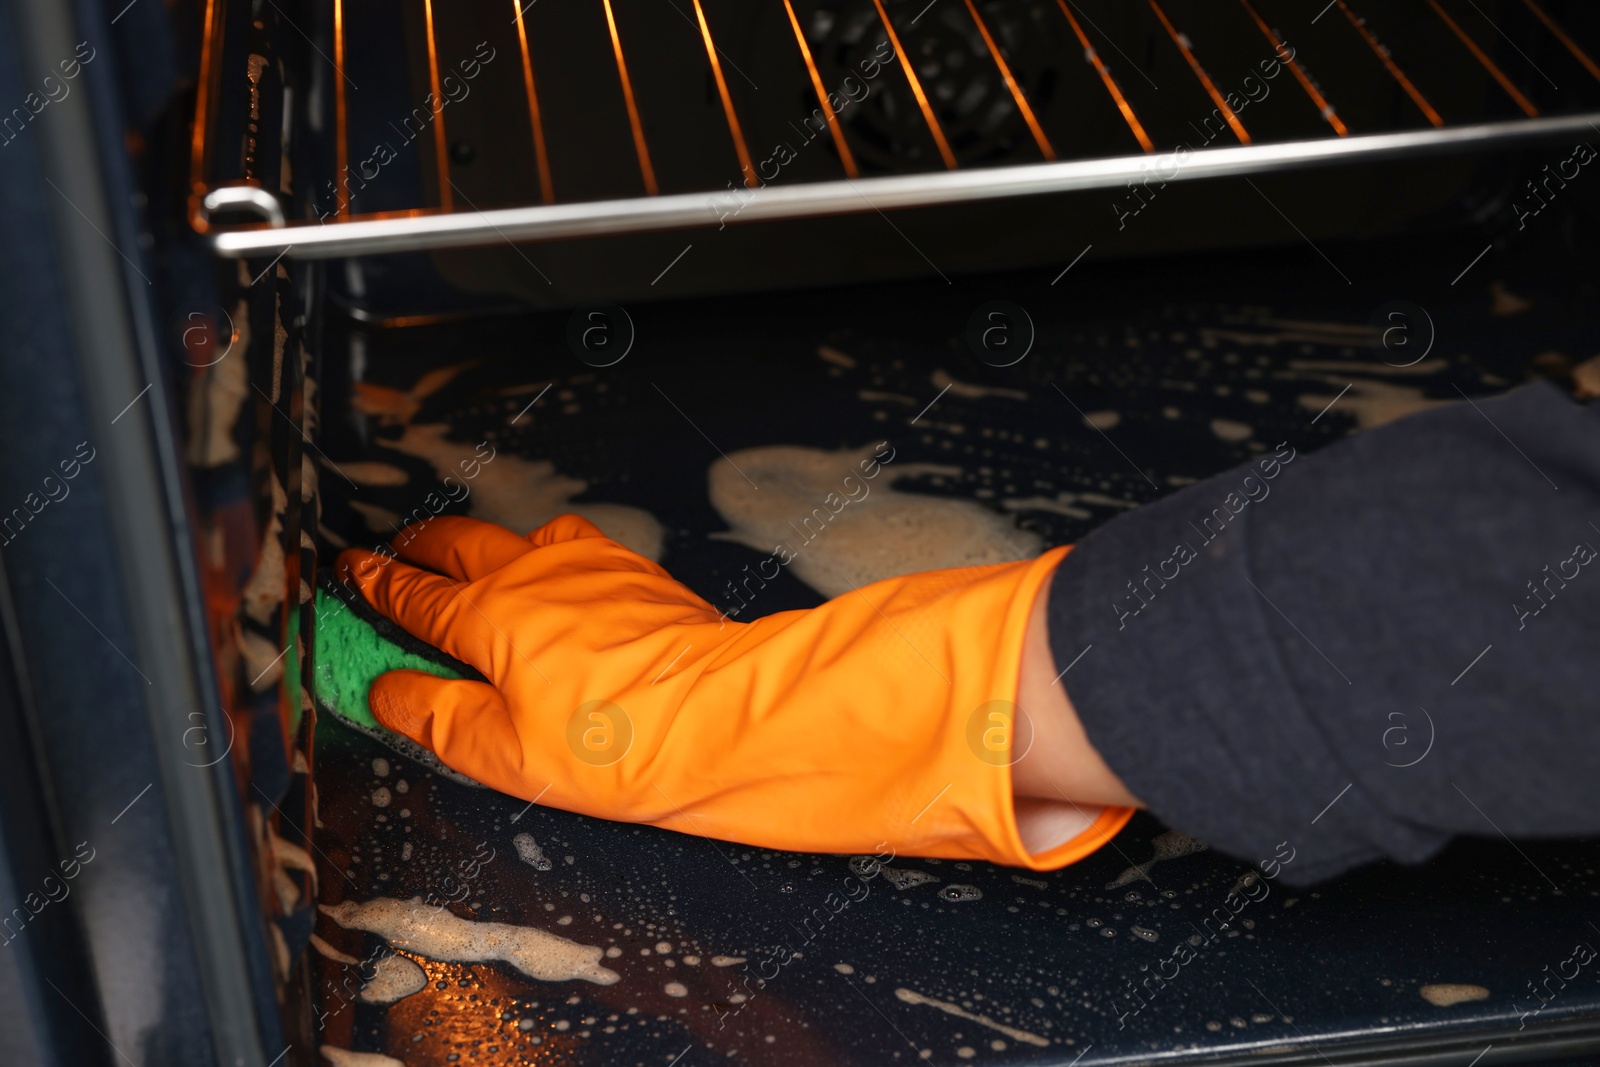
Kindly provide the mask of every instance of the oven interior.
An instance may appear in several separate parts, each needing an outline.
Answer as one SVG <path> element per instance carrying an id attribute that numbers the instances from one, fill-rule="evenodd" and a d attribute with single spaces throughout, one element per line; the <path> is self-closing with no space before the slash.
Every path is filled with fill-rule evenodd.
<path id="1" fill-rule="evenodd" d="M 1144 815 L 1090 860 L 1048 875 L 904 857 L 879 870 L 857 857 L 787 854 L 576 816 L 481 789 L 328 713 L 317 595 L 340 548 L 385 542 L 433 514 L 471 514 L 524 532 L 567 510 L 584 514 L 714 603 L 758 615 L 821 602 L 831 572 L 880 577 L 855 549 L 877 522 L 903 571 L 1030 554 L 1286 442 L 1302 452 L 1422 409 L 1573 371 L 1595 354 L 1596 193 L 1587 172 L 1600 112 L 1600 17 L 1577 0 L 1292 3 L 1288 0 L 539 0 L 531 2 L 199 0 L 131 8 L 101 29 L 119 68 L 123 131 L 152 261 L 151 318 L 186 524 L 204 595 L 198 610 L 219 703 L 196 720 L 230 790 L 214 891 L 241 901 L 242 1000 L 211 999 L 195 1031 L 259 1064 L 785 1064 L 1548 1063 L 1600 1048 L 1600 998 L 1576 985 L 1549 1002 L 1533 986 L 1583 932 L 1600 885 L 1596 842 L 1465 840 L 1417 870 L 1382 864 L 1300 893 L 1276 886 L 1175 976 L 1160 968 L 1252 869 Z M 502 961 L 451 959 L 430 919 L 399 940 L 339 920 L 375 898 L 418 902 L 455 919 L 542 931 L 600 949 L 617 982 L 539 980 Z M 748 572 L 830 486 L 816 472 L 883 442 L 895 448 L 895 477 L 853 535 L 806 546 L 822 558 L 749 589 Z M 127 1042 L 126 989 L 100 989 L 110 1031 Z M 872 893 L 836 911 L 838 886 L 866 870 Z M 1008 330 L 1001 349 L 980 340 L 997 308 Z M 459 496 L 444 479 L 470 462 L 477 472 Z M 915 529 L 891 521 L 905 501 L 918 503 Z M 173 1041 L 170 1062 L 212 1061 Z"/>

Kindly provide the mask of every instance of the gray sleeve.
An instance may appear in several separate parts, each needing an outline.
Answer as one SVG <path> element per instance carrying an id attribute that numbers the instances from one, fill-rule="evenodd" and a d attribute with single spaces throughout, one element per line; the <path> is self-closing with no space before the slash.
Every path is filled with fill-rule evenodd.
<path id="1" fill-rule="evenodd" d="M 1055 575 L 1049 606 L 1050 640 L 1058 666 L 1073 663 L 1063 681 L 1093 744 L 1157 817 L 1249 862 L 1271 857 L 1284 840 L 1297 852 L 1284 877 L 1309 882 L 1378 858 L 1420 862 L 1454 835 L 1575 836 L 1600 833 L 1600 405 L 1583 405 L 1541 382 L 1492 399 L 1446 405 L 1303 454 L 1286 443 L 1261 460 L 1181 490 L 1096 528 L 1071 552 Z"/>

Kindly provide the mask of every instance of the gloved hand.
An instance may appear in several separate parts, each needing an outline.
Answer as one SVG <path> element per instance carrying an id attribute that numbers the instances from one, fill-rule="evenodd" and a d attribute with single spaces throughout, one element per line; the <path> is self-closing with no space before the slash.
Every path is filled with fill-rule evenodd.
<path id="1" fill-rule="evenodd" d="M 340 575 L 357 584 L 373 607 L 419 638 L 476 667 L 492 684 L 397 670 L 378 677 L 368 696 L 373 715 L 386 726 L 432 749 L 445 764 L 505 793 L 582 813 L 784 850 L 865 853 L 891 847 L 901 854 L 985 860 L 1045 870 L 1094 852 L 1131 817 L 1132 809 L 1105 807 L 1086 830 L 1057 847 L 1030 855 L 1019 837 L 1012 797 L 1010 742 L 1023 637 L 1034 598 L 1067 548 L 1021 562 L 926 572 L 875 582 L 812 609 L 781 612 L 745 624 L 730 620 L 647 559 L 619 545 L 578 515 L 562 515 L 522 538 L 497 525 L 460 517 L 432 518 L 393 560 L 352 548 L 339 556 Z"/>

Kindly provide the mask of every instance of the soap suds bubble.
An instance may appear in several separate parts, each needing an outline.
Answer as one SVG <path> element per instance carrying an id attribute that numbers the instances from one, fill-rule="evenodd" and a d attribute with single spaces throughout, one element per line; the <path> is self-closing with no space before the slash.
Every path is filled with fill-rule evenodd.
<path id="1" fill-rule="evenodd" d="M 387 808 L 391 802 L 392 798 L 390 790 L 386 787 L 380 787 L 371 794 L 371 801 L 374 806 L 381 808 Z"/>
<path id="2" fill-rule="evenodd" d="M 992 396 L 1025 401 L 1029 399 L 1028 394 L 1024 391 L 1011 388 L 984 386 L 955 379 L 945 371 L 939 368 L 930 376 L 931 384 L 937 389 L 948 389 L 954 396 L 972 399 L 981 399 Z"/>
<path id="3" fill-rule="evenodd" d="M 551 460 L 527 460 L 502 449 L 491 463 L 483 463 L 472 487 L 469 507 L 471 516 L 504 526 L 523 536 L 561 513 L 574 512 L 590 520 L 613 539 L 654 561 L 660 557 L 664 529 L 655 517 L 642 509 L 611 503 L 572 503 L 571 498 L 588 490 L 588 482 L 559 473 Z M 429 461 L 441 478 L 467 468 L 461 464 L 476 458 L 471 446 L 447 439 L 452 427 L 446 423 L 408 424 L 400 438 L 379 442 L 384 446 Z"/>
<path id="4" fill-rule="evenodd" d="M 519 833 L 513 839 L 513 845 L 520 860 L 541 871 L 552 870 L 553 864 L 545 855 L 531 834 L 525 833 Z"/>
<path id="5" fill-rule="evenodd" d="M 1153 852 L 1151 858 L 1137 865 L 1127 868 L 1114 880 L 1106 884 L 1106 889 L 1117 888 L 1139 880 L 1150 881 L 1149 872 L 1157 863 L 1208 850 L 1207 845 L 1179 831 L 1167 830 L 1152 839 Z"/>
<path id="6" fill-rule="evenodd" d="M 895 997 L 906 1004 L 928 1006 L 955 1017 L 971 1021 L 1000 1032 L 1014 1039 L 1039 1047 L 1047 1047 L 1052 1043 L 1047 1038 L 999 1021 L 986 1014 L 974 1012 L 959 1004 L 941 1000 L 901 986 L 895 990 Z M 1006 1042 L 994 1038 L 989 1046 L 996 1051 L 1003 1051 L 1007 1046 Z M 1001 1014 L 1010 1014 L 1009 1009 L 1001 1008 Z M 973 1000 L 981 1000 L 981 996 L 974 996 Z"/>
<path id="7" fill-rule="evenodd" d="M 855 969 L 853 966 L 847 963 L 836 963 L 833 968 L 839 973 L 847 975 L 854 973 Z"/>
<path id="8" fill-rule="evenodd" d="M 414 962 L 404 956 L 394 955 L 382 958 L 375 963 L 373 976 L 360 991 L 359 999 L 365 1003 L 386 1005 L 396 1002 L 421 990 L 427 983 L 425 972 Z"/>
<path id="9" fill-rule="evenodd" d="M 827 597 L 841 595 L 878 580 L 918 571 L 1028 559 L 1040 553 L 1044 541 L 1036 534 L 1016 528 L 1012 520 L 972 501 L 903 491 L 895 483 L 919 475 L 960 473 L 959 468 L 878 461 L 876 444 L 864 448 L 834 452 L 797 446 L 766 446 L 741 450 L 708 468 L 708 490 L 711 502 L 730 529 L 717 539 L 734 541 L 767 555 L 782 543 L 794 553 L 789 568 L 796 577 Z M 810 516 L 829 494 L 854 494 L 839 512 L 825 506 L 826 525 L 790 526 L 797 516 Z M 876 471 L 875 481 L 863 478 L 867 469 Z M 746 475 L 761 488 L 753 491 Z"/>
<path id="10" fill-rule="evenodd" d="M 541 981 L 585 980 L 602 985 L 614 984 L 621 976 L 599 964 L 601 947 L 581 944 L 537 928 L 463 919 L 448 911 L 429 906 L 418 899 L 406 901 L 380 897 L 364 903 L 348 901 L 335 905 L 320 905 L 320 910 L 345 928 L 365 930 L 429 959 L 465 963 L 500 960 Z"/>
<path id="11" fill-rule="evenodd" d="M 975 886 L 963 884 L 952 884 L 946 886 L 939 891 L 939 896 L 946 901 L 955 902 L 973 901 L 982 898 L 982 891 Z"/>
<path id="12" fill-rule="evenodd" d="M 882 867 L 881 861 L 871 856 L 857 856 L 851 858 L 848 862 L 849 869 L 860 878 L 869 878 L 875 876 Z"/>
<path id="13" fill-rule="evenodd" d="M 360 960 L 335 948 L 314 932 L 310 937 L 310 944 L 322 955 L 337 962 L 349 965 L 358 965 Z"/>
<path id="14" fill-rule="evenodd" d="M 1459 1003 L 1489 999 L 1490 991 L 1481 985 L 1457 983 L 1426 984 L 1419 988 L 1419 994 L 1429 1003 L 1437 1007 L 1447 1007 Z"/>
<path id="15" fill-rule="evenodd" d="M 1246 440 L 1255 434 L 1252 426 L 1241 422 L 1220 418 L 1210 420 L 1210 428 L 1213 434 L 1222 440 L 1234 443 Z"/>
<path id="16" fill-rule="evenodd" d="M 903 890 L 922 884 L 941 881 L 935 876 L 922 870 L 896 868 L 885 865 L 880 867 L 880 872 L 887 881 L 896 889 Z"/>
<path id="17" fill-rule="evenodd" d="M 1131 927 L 1131 932 L 1136 936 L 1148 942 L 1153 942 L 1158 939 L 1158 935 L 1156 931 L 1135 925 Z"/>
<path id="18" fill-rule="evenodd" d="M 387 759 L 381 757 L 373 758 L 371 765 L 375 776 L 380 777 L 386 777 L 391 771 L 390 765 Z"/>
<path id="19" fill-rule="evenodd" d="M 677 998 L 688 996 L 688 990 L 686 986 L 679 982 L 673 981 L 666 983 L 663 987 L 663 991 L 668 995 Z"/>

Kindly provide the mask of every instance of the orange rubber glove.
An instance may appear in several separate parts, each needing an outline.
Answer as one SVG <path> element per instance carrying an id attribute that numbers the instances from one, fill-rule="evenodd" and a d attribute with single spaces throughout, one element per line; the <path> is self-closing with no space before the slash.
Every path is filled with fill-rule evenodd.
<path id="1" fill-rule="evenodd" d="M 1034 597 L 1068 549 L 1058 548 L 1029 561 L 919 573 L 873 583 L 812 609 L 780 612 L 748 623 L 733 622 L 647 559 L 623 547 L 578 515 L 562 515 L 522 538 L 497 525 L 460 517 L 435 517 L 401 551 L 404 562 L 353 549 L 339 556 L 340 575 L 357 584 L 371 604 L 415 636 L 476 667 L 492 684 L 394 670 L 375 680 L 368 699 L 377 720 L 433 750 L 445 764 L 505 793 L 582 813 L 784 850 L 898 854 L 986 860 L 1041 870 L 1065 865 L 1094 851 L 1131 818 L 1132 808 L 1105 808 L 1084 832 L 1047 852 L 1030 855 L 1019 838 L 1012 800 L 1010 740 L 1023 639 Z"/>

